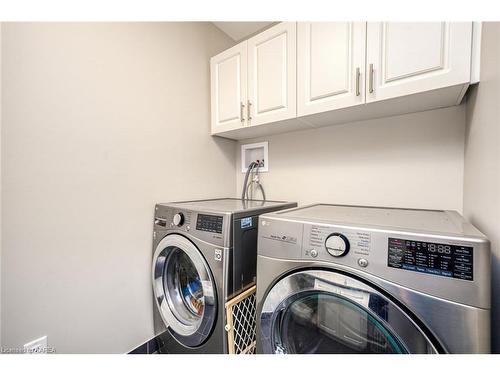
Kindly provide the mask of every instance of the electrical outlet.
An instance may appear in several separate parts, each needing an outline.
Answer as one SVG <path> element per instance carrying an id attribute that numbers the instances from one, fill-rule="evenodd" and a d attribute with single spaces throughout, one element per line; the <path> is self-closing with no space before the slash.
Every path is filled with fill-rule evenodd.
<path id="1" fill-rule="evenodd" d="M 47 336 L 43 336 L 28 343 L 24 344 L 24 350 L 26 354 L 39 354 L 46 353 L 47 351 Z"/>

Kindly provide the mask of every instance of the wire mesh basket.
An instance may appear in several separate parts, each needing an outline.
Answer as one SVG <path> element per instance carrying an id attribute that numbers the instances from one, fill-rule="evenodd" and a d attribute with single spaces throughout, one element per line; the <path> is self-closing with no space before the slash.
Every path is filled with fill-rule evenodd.
<path id="1" fill-rule="evenodd" d="M 229 354 L 255 354 L 256 338 L 256 286 L 254 285 L 229 301 L 225 304 L 226 312 L 226 324 L 225 329 L 227 333 L 228 345 L 228 350 Z"/>

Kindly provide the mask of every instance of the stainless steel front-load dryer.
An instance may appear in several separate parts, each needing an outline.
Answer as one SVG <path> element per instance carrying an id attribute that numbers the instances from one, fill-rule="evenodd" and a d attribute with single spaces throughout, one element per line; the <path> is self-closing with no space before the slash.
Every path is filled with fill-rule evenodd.
<path id="1" fill-rule="evenodd" d="M 257 351 L 261 353 L 488 353 L 490 349 L 490 252 L 488 239 L 454 211 L 415 210 L 332 205 L 320 204 L 263 215 L 259 220 L 257 299 Z"/>
<path id="2" fill-rule="evenodd" d="M 225 329 L 224 303 L 230 298 L 255 282 L 258 215 L 264 213 L 297 206 L 295 203 L 268 201 L 229 199 L 215 199 L 211 200 L 158 204 L 155 208 L 152 271 L 152 278 L 154 298 L 154 326 L 160 352 L 171 353 L 227 353 Z"/>

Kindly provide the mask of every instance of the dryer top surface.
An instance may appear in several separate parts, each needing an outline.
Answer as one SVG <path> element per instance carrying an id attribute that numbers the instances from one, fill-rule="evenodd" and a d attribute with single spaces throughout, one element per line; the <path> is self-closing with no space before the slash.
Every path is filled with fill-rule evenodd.
<path id="1" fill-rule="evenodd" d="M 369 227 L 416 231 L 424 233 L 429 232 L 435 233 L 437 232 L 448 235 L 461 236 L 474 236 L 485 237 L 482 234 L 455 211 L 443 210 L 435 210 L 377 207 L 339 205 L 323 204 L 316 204 L 314 205 L 306 206 L 271 214 L 275 218 L 289 219 L 312 222 L 317 221 L 346 225 Z"/>

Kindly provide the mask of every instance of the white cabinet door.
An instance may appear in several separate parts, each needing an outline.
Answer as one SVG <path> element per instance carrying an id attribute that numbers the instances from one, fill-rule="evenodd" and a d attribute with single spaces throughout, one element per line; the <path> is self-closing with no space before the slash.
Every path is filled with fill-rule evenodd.
<path id="1" fill-rule="evenodd" d="M 211 97 L 212 127 L 212 134 L 224 131 L 236 129 L 245 125 L 245 107 L 247 100 L 247 42 L 245 41 L 211 58 L 210 64 L 211 74 Z"/>
<path id="2" fill-rule="evenodd" d="M 366 64 L 367 88 L 367 102 L 371 102 L 396 97 L 408 95 L 469 82 L 470 78 L 472 23 L 440 22 L 400 23 L 375 23 L 369 22 L 367 28 L 367 60 Z"/>
<path id="3" fill-rule="evenodd" d="M 298 23 L 297 36 L 297 112 L 298 116 L 307 115 L 351 106 L 364 103 L 365 99 L 364 81 L 365 72 L 366 36 L 366 22 L 314 22 L 312 23 Z"/>
<path id="4" fill-rule="evenodd" d="M 249 125 L 256 125 L 278 121 L 296 117 L 296 23 L 283 22 L 255 36 L 248 40 L 248 101 Z"/>

